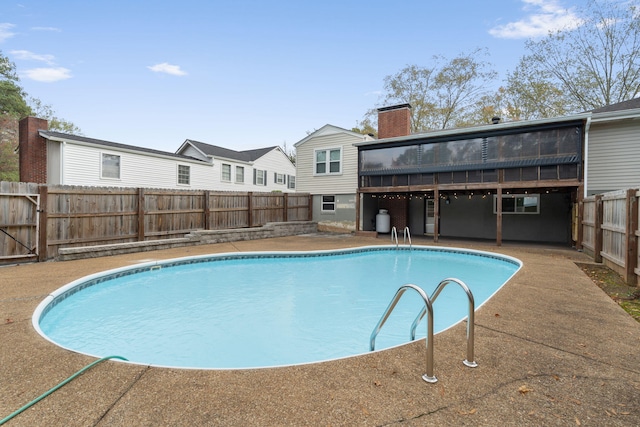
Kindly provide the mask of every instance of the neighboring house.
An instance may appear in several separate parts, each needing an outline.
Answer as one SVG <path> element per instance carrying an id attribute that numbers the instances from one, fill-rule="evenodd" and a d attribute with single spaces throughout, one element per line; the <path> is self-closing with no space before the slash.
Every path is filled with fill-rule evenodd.
<path id="1" fill-rule="evenodd" d="M 276 146 L 244 151 L 237 151 L 187 139 L 177 151 L 177 153 L 211 163 L 217 171 L 214 175 L 216 189 L 230 191 L 295 191 L 296 187 L 295 178 L 296 170 L 295 166 L 281 148 Z"/>
<path id="2" fill-rule="evenodd" d="M 339 231 L 355 231 L 357 182 L 358 184 L 357 156 L 358 152 L 355 143 L 375 140 L 370 136 L 356 133 L 331 125 L 326 125 L 294 144 L 296 150 L 296 165 L 297 191 L 308 193 L 312 194 L 313 220 L 317 222 L 320 230 Z"/>
<path id="3" fill-rule="evenodd" d="M 630 100 L 593 110 L 588 126 L 588 133 L 585 139 L 585 186 L 587 195 L 599 194 L 616 190 L 640 187 L 640 98 Z"/>
<path id="4" fill-rule="evenodd" d="M 238 152 L 188 140 L 180 148 L 177 153 L 173 153 L 51 131 L 47 130 L 47 121 L 30 117 L 20 121 L 20 181 L 42 183 L 54 185 L 69 185 L 153 188 L 256 192 L 281 191 L 295 191 L 295 167 L 286 155 L 277 147 Z M 210 154 L 214 151 L 225 155 Z"/>
<path id="5" fill-rule="evenodd" d="M 363 139 L 355 143 L 358 154 L 343 158 L 341 169 L 358 172 L 351 182 L 356 188 L 356 209 L 348 210 L 354 215 L 341 221 L 354 221 L 356 231 L 375 231 L 379 209 L 389 210 L 391 226 L 395 226 L 401 235 L 404 228 L 408 227 L 413 235 L 431 234 L 437 242 L 438 237 L 494 239 L 500 244 L 504 240 L 571 244 L 577 240 L 575 231 L 580 220 L 576 206 L 586 195 L 640 186 L 640 100 L 633 100 L 589 112 L 558 118 L 501 123 L 472 127 L 410 134 L 410 106 L 406 104 L 379 109 L 379 140 Z M 332 190 L 331 183 L 323 186 L 319 176 L 303 172 L 314 163 L 314 153 L 330 149 L 334 143 L 331 138 L 315 138 L 315 133 L 298 143 L 298 189 L 309 191 L 318 194 Z M 314 141 L 313 151 L 299 152 L 310 141 Z M 329 125 L 318 131 L 335 128 Z"/>

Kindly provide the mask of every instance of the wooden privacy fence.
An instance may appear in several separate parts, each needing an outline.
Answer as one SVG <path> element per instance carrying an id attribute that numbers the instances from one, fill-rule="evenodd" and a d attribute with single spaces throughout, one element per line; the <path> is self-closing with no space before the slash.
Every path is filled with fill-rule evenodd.
<path id="1" fill-rule="evenodd" d="M 311 200 L 308 193 L 252 193 L 176 190 L 66 186 L 52 186 L 18 183 L 2 183 L 0 190 L 0 231 L 0 256 L 0 260 L 21 257 L 36 257 L 40 260 L 56 257 L 60 248 L 132 242 L 180 237 L 194 230 L 216 230 L 257 227 L 273 222 L 307 221 L 311 219 Z"/>
<path id="2" fill-rule="evenodd" d="M 592 196 L 584 199 L 582 203 L 583 218 L 582 223 L 583 232 L 582 247 L 593 256 L 594 261 L 603 263 L 619 273 L 630 284 L 637 284 L 640 273 L 640 232 L 639 228 L 640 218 L 638 207 L 640 196 L 640 190 L 630 189 Z"/>

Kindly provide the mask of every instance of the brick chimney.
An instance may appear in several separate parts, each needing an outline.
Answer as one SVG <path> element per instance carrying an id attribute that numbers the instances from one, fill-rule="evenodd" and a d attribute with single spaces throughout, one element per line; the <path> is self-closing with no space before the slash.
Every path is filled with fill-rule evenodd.
<path id="1" fill-rule="evenodd" d="M 47 144 L 45 139 L 39 135 L 39 130 L 48 130 L 48 121 L 34 117 L 27 117 L 19 121 L 19 162 L 20 182 L 26 182 L 47 184 Z"/>
<path id="2" fill-rule="evenodd" d="M 378 110 L 378 138 L 380 139 L 404 136 L 407 136 L 411 134 L 411 104 L 401 104 L 398 105 L 380 108 Z"/>

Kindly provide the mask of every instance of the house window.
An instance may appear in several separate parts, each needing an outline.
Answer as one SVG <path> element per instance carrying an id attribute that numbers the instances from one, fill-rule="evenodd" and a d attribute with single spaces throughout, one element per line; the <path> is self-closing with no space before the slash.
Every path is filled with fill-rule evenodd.
<path id="1" fill-rule="evenodd" d="M 190 183 L 190 166 L 186 165 L 178 165 L 178 184 L 181 185 L 189 185 Z"/>
<path id="2" fill-rule="evenodd" d="M 295 189 L 295 176 L 289 175 L 287 175 L 287 188 L 290 189 Z"/>
<path id="3" fill-rule="evenodd" d="M 337 174 L 341 174 L 341 149 L 318 150 L 315 153 L 315 175 Z"/>
<path id="4" fill-rule="evenodd" d="M 118 155 L 102 153 L 101 158 L 101 177 L 111 179 L 120 179 L 121 169 L 121 157 Z"/>
<path id="5" fill-rule="evenodd" d="M 321 210 L 323 213 L 330 212 L 335 212 L 335 208 L 336 204 L 334 195 L 323 195 L 322 197 L 322 201 Z"/>
<path id="6" fill-rule="evenodd" d="M 254 169 L 254 185 L 261 185 L 266 186 L 267 184 L 267 178 L 266 180 L 267 175 L 267 171 L 265 170 L 260 170 Z"/>
<path id="7" fill-rule="evenodd" d="M 285 176 L 284 174 L 274 173 L 274 183 L 279 184 L 285 184 Z"/>
<path id="8" fill-rule="evenodd" d="M 235 169 L 235 182 L 238 183 L 244 183 L 244 167 L 238 166 L 236 166 Z"/>
<path id="9" fill-rule="evenodd" d="M 502 214 L 540 214 L 539 194 L 518 194 L 516 195 L 502 195 Z M 497 213 L 497 195 L 494 195 L 494 214 Z"/>
<path id="10" fill-rule="evenodd" d="M 221 180 L 225 182 L 230 182 L 231 180 L 231 165 L 229 164 L 222 164 L 221 173 L 222 173 Z"/>

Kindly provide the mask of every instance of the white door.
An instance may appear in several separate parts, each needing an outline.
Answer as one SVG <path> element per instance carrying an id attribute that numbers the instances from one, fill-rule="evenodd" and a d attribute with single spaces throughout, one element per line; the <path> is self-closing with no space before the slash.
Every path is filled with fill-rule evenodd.
<path id="1" fill-rule="evenodd" d="M 425 206 L 425 234 L 433 235 L 434 231 L 435 223 L 435 218 L 434 199 L 427 199 Z"/>

